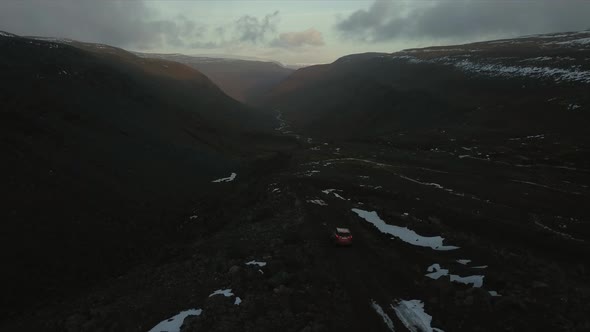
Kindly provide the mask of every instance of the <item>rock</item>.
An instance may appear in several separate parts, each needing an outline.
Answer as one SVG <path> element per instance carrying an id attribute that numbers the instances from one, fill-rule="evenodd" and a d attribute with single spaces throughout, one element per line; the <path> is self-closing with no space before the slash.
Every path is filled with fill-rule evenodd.
<path id="1" fill-rule="evenodd" d="M 274 285 L 278 287 L 278 286 L 287 282 L 290 277 L 289 273 L 288 273 L 285 271 L 281 271 L 275 274 L 274 274 L 270 280 L 270 282 Z"/>
<path id="2" fill-rule="evenodd" d="M 281 284 L 281 285 L 275 288 L 274 288 L 273 292 L 278 295 L 288 294 L 292 292 L 293 291 L 289 288 Z"/>
<path id="3" fill-rule="evenodd" d="M 323 325 L 317 322 L 315 322 L 314 324 L 313 322 L 312 330 L 313 332 L 317 332 L 324 331 L 324 329 Z"/>
<path id="4" fill-rule="evenodd" d="M 281 247 L 283 245 L 284 241 L 281 239 L 279 238 L 275 238 L 270 241 L 270 246 L 273 247 Z"/>
<path id="5" fill-rule="evenodd" d="M 69 332 L 72 331 L 72 332 L 81 330 L 83 324 L 87 321 L 87 317 L 84 315 L 80 313 L 75 313 L 67 318 L 65 322 L 65 330 Z"/>
<path id="6" fill-rule="evenodd" d="M 492 309 L 492 297 L 490 293 L 488 291 L 481 288 L 472 288 L 471 293 L 474 297 L 475 301 L 475 303 L 479 308 L 480 310 L 487 311 L 491 311 Z"/>
<path id="7" fill-rule="evenodd" d="M 429 215 L 428 220 L 431 224 L 437 225 L 440 225 L 441 221 L 438 217 L 434 216 L 430 216 Z"/>
<path id="8" fill-rule="evenodd" d="M 580 322 L 576 327 L 575 331 L 578 332 L 590 332 L 590 321 L 585 321 L 587 322 Z"/>
<path id="9" fill-rule="evenodd" d="M 231 275 L 233 275 L 237 273 L 241 270 L 239 266 L 234 265 L 232 266 L 231 266 L 228 272 Z"/>
<path id="10" fill-rule="evenodd" d="M 470 295 L 468 296 L 463 300 L 463 304 L 467 306 L 472 306 L 474 303 L 474 297 Z"/>
<path id="11" fill-rule="evenodd" d="M 95 320 L 87 320 L 82 326 L 82 331 L 98 331 L 98 329 L 97 324 Z"/>
<path id="12" fill-rule="evenodd" d="M 526 311 L 527 308 L 525 304 L 518 298 L 511 296 L 502 296 L 496 303 L 494 307 L 500 311 L 506 311 L 504 312 L 516 310 L 522 311 Z"/>
<path id="13" fill-rule="evenodd" d="M 532 288 L 537 289 L 541 288 L 545 288 L 549 287 L 548 284 L 545 283 L 540 281 L 533 281 L 532 284 Z"/>
<path id="14" fill-rule="evenodd" d="M 304 327 L 300 332 L 311 332 L 313 331 L 311 326 L 307 325 L 309 326 Z"/>

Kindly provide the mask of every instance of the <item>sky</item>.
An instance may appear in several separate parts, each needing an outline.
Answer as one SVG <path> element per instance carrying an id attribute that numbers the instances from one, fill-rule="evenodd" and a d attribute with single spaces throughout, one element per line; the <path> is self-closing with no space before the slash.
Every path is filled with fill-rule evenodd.
<path id="1" fill-rule="evenodd" d="M 257 1 L 235 0 L 30 0 L 1 0 L 0 5 L 0 30 L 22 35 L 57 37 L 108 44 L 134 51 L 199 55 L 245 56 L 278 61 L 285 64 L 300 65 L 331 62 L 347 54 L 367 52 L 392 52 L 408 48 L 465 43 L 475 41 L 506 38 L 532 34 L 590 29 L 590 1 L 584 0 L 334 0 L 261 0 Z"/>

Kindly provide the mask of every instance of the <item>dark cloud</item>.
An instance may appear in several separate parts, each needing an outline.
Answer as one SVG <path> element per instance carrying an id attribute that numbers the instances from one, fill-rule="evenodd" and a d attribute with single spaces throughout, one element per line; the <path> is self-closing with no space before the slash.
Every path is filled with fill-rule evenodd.
<path id="1" fill-rule="evenodd" d="M 187 39 L 202 33 L 202 27 L 181 16 L 174 20 L 166 20 L 158 19 L 155 12 L 140 1 L 105 1 L 83 0 L 73 1 L 63 0 L 41 1 L 27 0 L 29 1 L 1 1 L 0 6 L 0 29 L 6 30 L 23 35 L 55 36 L 87 41 L 106 43 L 118 46 L 145 48 L 157 47 L 167 44 L 180 46 L 185 44 Z"/>
<path id="2" fill-rule="evenodd" d="M 208 27 L 182 15 L 165 19 L 161 19 L 158 12 L 152 9 L 147 1 L 123 0 L 36 0 L 14 1 L 0 1 L 0 29 L 21 35 L 48 36 L 60 37 L 83 41 L 103 43 L 121 47 L 145 50 L 167 48 L 214 48 L 232 46 L 242 43 L 262 44 L 276 34 L 276 28 L 280 13 L 276 11 L 261 18 L 245 15 L 225 26 Z"/>
<path id="3" fill-rule="evenodd" d="M 418 1 L 413 2 L 386 0 L 376 0 L 368 10 L 359 10 L 339 22 L 336 27 L 344 37 L 371 42 L 375 42 L 398 39 L 438 39 L 458 41 L 497 36 L 511 36 L 538 33 L 590 29 L 590 1 L 567 1 L 545 0 L 528 1 L 452 0 Z"/>
<path id="4" fill-rule="evenodd" d="M 340 22 L 337 26 L 339 29 L 345 32 L 355 33 L 367 30 L 373 29 L 377 26 L 382 24 L 388 20 L 389 13 L 393 4 L 393 1 L 376 0 L 368 10 L 359 10 L 350 15 L 348 18 Z"/>
<path id="5" fill-rule="evenodd" d="M 272 33 L 276 32 L 276 28 L 279 18 L 279 12 L 275 11 L 274 13 L 266 15 L 261 19 L 247 15 L 241 17 L 234 23 L 234 30 L 238 41 L 249 42 L 255 43 L 264 41 L 268 33 Z"/>
<path id="6" fill-rule="evenodd" d="M 312 28 L 307 30 L 299 32 L 291 32 L 281 33 L 278 38 L 274 39 L 271 43 L 270 42 L 271 46 L 287 48 L 294 48 L 306 46 L 322 46 L 325 44 L 324 42 L 322 33 Z"/>

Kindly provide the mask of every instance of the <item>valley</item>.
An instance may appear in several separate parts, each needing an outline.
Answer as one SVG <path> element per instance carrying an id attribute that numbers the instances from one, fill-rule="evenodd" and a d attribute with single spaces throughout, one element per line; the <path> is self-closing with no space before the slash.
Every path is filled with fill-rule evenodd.
<path id="1" fill-rule="evenodd" d="M 183 331 L 284 330 L 404 330 L 404 323 L 455 331 L 515 330 L 584 330 L 588 303 L 587 266 L 577 258 L 590 254 L 588 213 L 584 206 L 589 194 L 589 170 L 540 163 L 523 165 L 472 158 L 441 152 L 442 148 L 464 154 L 466 142 L 445 143 L 428 151 L 395 147 L 395 141 L 387 143 L 336 141 L 326 142 L 301 135 L 296 144 L 281 152 L 281 157 L 268 161 L 265 173 L 238 173 L 232 181 L 214 183 L 218 197 L 201 199 L 181 227 L 193 240 L 166 255 L 165 261 L 137 267 L 130 273 L 107 282 L 84 297 L 55 308 L 65 320 L 52 320 L 53 311 L 37 311 L 35 316 L 47 325 L 34 326 L 40 328 L 73 324 L 72 330 L 113 330 L 144 331 L 183 310 L 198 309 L 203 312 L 186 320 Z M 350 227 L 355 243 L 348 249 L 331 245 L 328 234 L 336 227 Z M 433 321 L 425 321 L 413 310 L 400 311 L 400 304 L 418 301 Z M 469 142 L 472 150 L 506 149 L 513 141 L 495 147 L 475 141 Z M 232 296 L 208 296 L 216 290 L 231 289 Z M 424 245 L 441 237 L 443 247 Z M 395 224 L 396 231 L 382 226 Z M 8 325 L 12 331 L 19 325 Z"/>
<path id="2" fill-rule="evenodd" d="M 590 254 L 590 142 L 588 138 L 587 47 L 543 50 L 525 44 L 510 49 L 487 42 L 481 57 L 516 52 L 511 62 L 521 63 L 520 52 L 575 58 L 578 75 L 566 83 L 543 76 L 478 75 L 442 61 L 481 44 L 456 48 L 408 50 L 401 55 L 369 54 L 344 57 L 332 64 L 300 69 L 248 106 L 229 98 L 194 68 L 165 60 L 145 58 L 97 44 L 58 43 L 10 36 L 0 40 L 0 46 L 14 51 L 0 59 L 11 79 L 3 80 L 4 127 L 2 143 L 8 156 L 3 172 L 10 175 L 11 209 L 2 218 L 11 221 L 2 251 L 9 266 L 0 331 L 307 331 L 589 331 L 590 267 L 584 258 Z M 76 65 L 68 68 L 39 63 L 23 67 L 44 71 L 56 88 L 50 93 L 42 82 L 36 86 L 46 103 L 31 103 L 22 92 L 29 81 L 14 65 L 30 46 L 50 58 L 56 50 Z M 329 237 L 336 227 L 350 228 L 354 239 L 351 247 L 335 247 Z M 77 93 L 65 105 L 53 95 L 65 86 Z M 580 39 L 579 33 L 541 39 L 552 44 Z M 79 118 L 70 116 L 87 97 L 94 101 Z M 61 82 L 63 71 L 76 73 L 76 81 Z M 87 73 L 106 73 L 99 81 Z M 485 72 L 499 69 L 490 64 Z"/>

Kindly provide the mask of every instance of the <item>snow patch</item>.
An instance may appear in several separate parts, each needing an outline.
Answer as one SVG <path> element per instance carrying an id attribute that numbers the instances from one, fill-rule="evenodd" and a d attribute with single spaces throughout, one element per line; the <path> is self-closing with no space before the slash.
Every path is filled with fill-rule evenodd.
<path id="1" fill-rule="evenodd" d="M 257 265 L 259 267 L 263 267 L 267 265 L 267 264 L 268 263 L 259 261 L 251 260 L 253 261 L 246 262 L 245 265 Z"/>
<path id="2" fill-rule="evenodd" d="M 451 192 L 453 190 L 444 188 L 442 185 L 436 183 L 432 183 L 424 182 L 411 178 L 408 177 L 403 175 L 397 174 L 400 177 L 411 182 L 427 186 L 431 186 L 435 188 Z"/>
<path id="3" fill-rule="evenodd" d="M 472 261 L 468 259 L 458 259 L 460 260 L 456 260 L 459 264 L 466 265 L 470 263 Z"/>
<path id="4" fill-rule="evenodd" d="M 470 276 L 462 277 L 458 275 L 450 274 L 448 269 L 444 269 L 438 264 L 433 264 L 427 268 L 427 272 L 430 272 L 424 276 L 426 276 L 432 279 L 436 280 L 441 277 L 449 275 L 450 277 L 450 281 L 460 283 L 467 284 L 471 284 L 472 287 L 479 288 L 483 286 L 484 275 L 474 275 Z"/>
<path id="5" fill-rule="evenodd" d="M 565 81 L 576 82 L 590 83 L 590 71 L 585 71 L 581 70 L 577 67 L 565 68 L 541 67 L 533 66 L 514 66 L 498 64 L 484 63 L 478 63 L 464 59 L 459 59 L 447 56 L 428 60 L 421 60 L 412 56 L 403 55 L 391 57 L 394 59 L 404 60 L 413 64 L 425 63 L 438 64 L 453 66 L 466 72 L 480 74 L 492 77 L 528 77 L 540 79 L 552 79 L 557 82 Z M 583 38 L 572 41 L 563 42 L 561 43 L 587 45 L 589 38 Z"/>
<path id="6" fill-rule="evenodd" d="M 327 206 L 328 204 L 324 202 L 324 201 L 320 199 L 315 199 L 317 200 L 307 200 L 308 203 L 310 203 L 322 206 Z"/>
<path id="7" fill-rule="evenodd" d="M 541 56 L 543 57 L 538 57 L 532 58 L 521 60 L 521 62 L 534 61 L 550 61 L 554 59 L 551 57 L 545 56 Z"/>
<path id="8" fill-rule="evenodd" d="M 558 82 L 563 81 L 579 81 L 585 83 L 590 83 L 590 71 L 581 71 L 574 67 L 569 69 L 546 67 L 524 66 L 521 67 L 497 64 L 485 64 L 477 63 L 467 60 L 462 60 L 450 64 L 464 71 L 495 77 L 522 77 L 541 78 L 552 79 Z"/>
<path id="9" fill-rule="evenodd" d="M 342 200 L 347 200 L 336 192 L 338 190 L 334 189 L 325 189 L 327 190 L 322 190 L 322 194 L 323 193 L 327 195 L 332 194 L 336 197 Z"/>
<path id="10" fill-rule="evenodd" d="M 480 288 L 483 286 L 484 275 L 475 275 L 463 277 L 456 275 L 451 274 L 450 277 L 450 281 L 453 282 L 461 283 L 466 284 L 470 284 L 473 286 L 471 287 Z"/>
<path id="11" fill-rule="evenodd" d="M 498 291 L 488 291 L 489 294 L 494 297 L 497 297 L 502 296 L 496 292 Z"/>
<path id="12" fill-rule="evenodd" d="M 476 269 L 485 269 L 489 266 L 485 265 L 481 265 L 483 266 L 474 266 L 471 268 Z"/>
<path id="13" fill-rule="evenodd" d="M 159 323 L 154 327 L 147 332 L 180 332 L 180 329 L 186 317 L 191 316 L 197 316 L 201 315 L 202 311 L 201 309 L 192 309 L 183 311 L 176 315 Z"/>
<path id="14" fill-rule="evenodd" d="M 583 241 L 583 240 L 576 238 L 575 238 L 569 234 L 562 232 L 556 230 L 552 228 L 545 225 L 538 221 L 535 221 L 535 224 L 541 228 L 552 233 L 562 237 L 566 239 L 577 241 Z"/>
<path id="15" fill-rule="evenodd" d="M 413 56 L 403 55 L 399 55 L 401 56 L 394 56 L 389 59 L 396 60 L 403 60 L 413 64 L 418 64 L 427 62 L 428 61 L 421 60 Z"/>
<path id="16" fill-rule="evenodd" d="M 579 38 L 581 39 L 577 39 L 560 42 L 556 42 L 555 44 L 562 45 L 574 45 L 572 46 L 581 45 L 590 45 L 590 38 Z"/>
<path id="17" fill-rule="evenodd" d="M 283 115 L 281 111 L 277 111 L 277 113 L 276 118 L 279 123 L 279 126 L 274 130 L 285 133 L 286 129 L 289 127 L 287 123 L 283 118 Z"/>
<path id="18" fill-rule="evenodd" d="M 234 303 L 234 305 L 240 305 L 242 301 L 240 297 L 236 297 Z"/>
<path id="19" fill-rule="evenodd" d="M 211 294 L 208 296 L 210 297 L 218 295 L 222 295 L 226 297 L 230 297 L 235 295 L 232 293 L 232 289 L 220 289 L 215 291 Z"/>
<path id="20" fill-rule="evenodd" d="M 392 305 L 391 306 L 400 320 L 407 329 L 412 332 L 444 332 L 440 329 L 431 327 L 432 316 L 428 315 L 424 310 L 424 303 L 419 300 L 401 300 L 396 306 Z"/>
<path id="21" fill-rule="evenodd" d="M 427 272 L 431 272 L 427 274 L 426 275 L 426 276 L 435 280 L 439 279 L 440 277 L 448 275 L 449 271 L 448 269 L 442 269 L 439 264 L 433 264 L 427 268 Z"/>
<path id="22" fill-rule="evenodd" d="M 442 250 L 442 251 L 458 249 L 460 247 L 452 246 L 444 246 L 443 244 L 444 238 L 439 236 L 431 237 L 424 237 L 405 227 L 401 227 L 385 223 L 378 215 L 375 211 L 366 211 L 354 208 L 351 210 L 356 213 L 360 217 L 377 227 L 382 233 L 389 234 L 405 242 L 416 246 L 425 247 L 429 247 L 435 250 Z"/>
<path id="23" fill-rule="evenodd" d="M 509 138 L 510 141 L 518 141 L 528 139 L 545 139 L 545 134 L 540 134 L 536 135 L 531 135 L 524 137 L 519 137 Z"/>
<path id="24" fill-rule="evenodd" d="M 556 188 L 542 184 L 537 183 L 528 181 L 516 180 L 512 180 L 512 182 L 520 183 L 529 185 L 543 188 L 568 194 L 581 195 L 582 195 L 582 193 L 573 191 L 567 191 Z"/>
<path id="25" fill-rule="evenodd" d="M 212 181 L 213 183 L 230 182 L 234 180 L 236 178 L 237 174 L 235 173 L 231 173 L 231 175 L 229 177 L 217 179 Z"/>
<path id="26" fill-rule="evenodd" d="M 386 324 L 390 331 L 395 331 L 393 322 L 389 316 L 383 311 L 382 307 L 373 300 L 371 300 L 371 305 L 373 309 L 377 312 L 377 314 L 381 316 L 385 324 Z"/>

